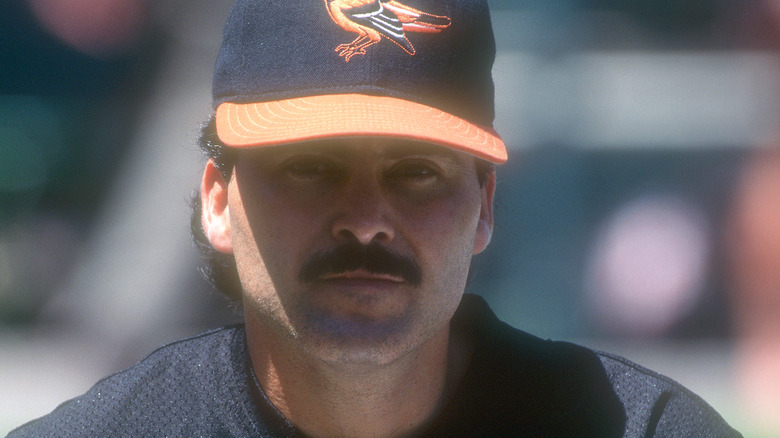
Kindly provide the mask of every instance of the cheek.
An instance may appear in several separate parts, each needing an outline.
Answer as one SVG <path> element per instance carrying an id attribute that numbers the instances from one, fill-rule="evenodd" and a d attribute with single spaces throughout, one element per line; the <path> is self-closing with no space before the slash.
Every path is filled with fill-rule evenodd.
<path id="1" fill-rule="evenodd" d="M 414 216 L 409 217 L 414 236 L 409 236 L 408 241 L 417 242 L 419 256 L 424 257 L 430 266 L 436 266 L 437 270 L 445 271 L 444 275 L 457 276 L 467 271 L 471 259 L 477 226 L 479 220 L 481 200 L 479 191 L 464 189 L 456 195 L 429 202 L 423 207 L 418 209 L 409 209 Z"/>
<path id="2" fill-rule="evenodd" d="M 240 279 L 245 292 L 254 300 L 273 294 L 277 287 L 278 278 L 283 278 L 284 272 L 280 272 L 288 263 L 287 257 L 294 242 L 289 239 L 285 225 L 291 222 L 284 219 L 285 214 L 278 209 L 262 192 L 256 189 L 258 184 L 244 184 L 240 190 L 238 184 L 233 184 L 229 193 L 232 244 Z"/>
<path id="3" fill-rule="evenodd" d="M 415 222 L 421 228 L 425 228 L 431 235 L 430 237 L 440 240 L 442 244 L 453 244 L 467 240 L 472 244 L 472 238 L 475 233 L 479 217 L 481 203 L 480 192 L 469 187 L 463 187 L 443 197 L 425 202 L 417 209 L 409 209 L 419 215 Z"/>
<path id="4" fill-rule="evenodd" d="M 234 231 L 233 236 L 234 251 L 242 280 L 251 282 L 255 290 L 260 287 L 268 287 L 273 279 L 274 289 L 282 289 L 297 277 L 296 267 L 300 265 L 300 259 L 306 250 L 309 237 L 316 226 L 310 218 L 318 216 L 305 209 L 310 204 L 291 202 L 288 196 L 282 196 L 270 190 L 262 190 L 263 184 L 252 184 L 252 190 L 234 191 L 237 197 L 235 204 L 240 206 L 238 215 L 231 214 L 231 220 Z"/>
<path id="5" fill-rule="evenodd" d="M 229 195 L 231 238 L 234 255 L 240 279 L 245 292 L 252 292 L 263 289 L 269 282 L 266 268 L 260 255 L 255 234 L 249 224 L 250 222 L 245 207 L 237 190 L 230 190 Z"/>

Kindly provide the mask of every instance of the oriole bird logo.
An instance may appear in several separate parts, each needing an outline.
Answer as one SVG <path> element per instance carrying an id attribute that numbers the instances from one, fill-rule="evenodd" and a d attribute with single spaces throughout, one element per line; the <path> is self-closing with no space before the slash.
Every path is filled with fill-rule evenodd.
<path id="1" fill-rule="evenodd" d="M 358 35 L 351 43 L 338 45 L 334 50 L 347 62 L 356 55 L 365 55 L 367 47 L 381 42 L 382 36 L 396 44 L 411 55 L 415 55 L 415 49 L 406 36 L 406 32 L 438 33 L 451 24 L 450 18 L 426 13 L 412 8 L 394 0 L 324 0 L 329 13 L 333 21 L 345 30 L 352 32 Z"/>

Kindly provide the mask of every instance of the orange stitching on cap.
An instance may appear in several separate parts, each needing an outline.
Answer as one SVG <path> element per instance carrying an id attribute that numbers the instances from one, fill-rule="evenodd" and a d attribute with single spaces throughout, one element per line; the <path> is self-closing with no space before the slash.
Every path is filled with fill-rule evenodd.
<path id="1" fill-rule="evenodd" d="M 351 43 L 338 45 L 334 51 L 347 62 L 356 55 L 365 55 L 367 48 L 380 42 L 383 37 L 389 40 L 411 55 L 415 55 L 415 48 L 406 36 L 406 32 L 429 33 L 438 33 L 450 25 L 452 20 L 448 17 L 430 14 L 415 9 L 394 0 L 324 0 L 330 18 L 344 30 L 357 34 L 356 38 Z M 374 9 L 363 11 L 357 9 L 374 5 Z"/>
<path id="2" fill-rule="evenodd" d="M 281 142 L 302 141 L 330 136 L 351 135 L 378 135 L 394 137 L 414 138 L 464 151 L 498 163 L 506 160 L 506 152 L 501 139 L 493 133 L 456 116 L 437 109 L 388 97 L 357 95 L 324 95 L 270 102 L 245 104 L 225 103 L 217 109 L 218 132 L 223 141 L 232 146 L 241 147 L 264 146 Z"/>

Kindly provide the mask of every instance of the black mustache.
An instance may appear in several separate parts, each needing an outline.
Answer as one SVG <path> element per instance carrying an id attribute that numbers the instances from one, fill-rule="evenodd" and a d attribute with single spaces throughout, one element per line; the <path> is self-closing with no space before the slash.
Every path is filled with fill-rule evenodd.
<path id="1" fill-rule="evenodd" d="M 400 277 L 413 286 L 419 286 L 422 281 L 422 273 L 420 268 L 412 259 L 393 253 L 380 245 L 375 243 L 364 245 L 352 242 L 327 251 L 314 254 L 303 265 L 298 276 L 299 280 L 303 282 L 312 282 L 328 274 L 338 274 L 351 271 L 364 270 L 373 274 L 385 274 Z"/>

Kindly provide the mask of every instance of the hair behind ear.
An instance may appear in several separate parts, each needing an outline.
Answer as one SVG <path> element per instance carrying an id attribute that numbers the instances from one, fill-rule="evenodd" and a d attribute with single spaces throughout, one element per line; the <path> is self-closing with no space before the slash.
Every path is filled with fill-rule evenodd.
<path id="1" fill-rule="evenodd" d="M 191 199 L 191 210 L 190 229 L 193 242 L 203 261 L 199 269 L 202 276 L 217 290 L 231 300 L 240 303 L 242 296 L 242 290 L 233 254 L 226 254 L 216 250 L 206 236 L 202 224 L 202 207 L 200 189 L 193 192 Z"/>

